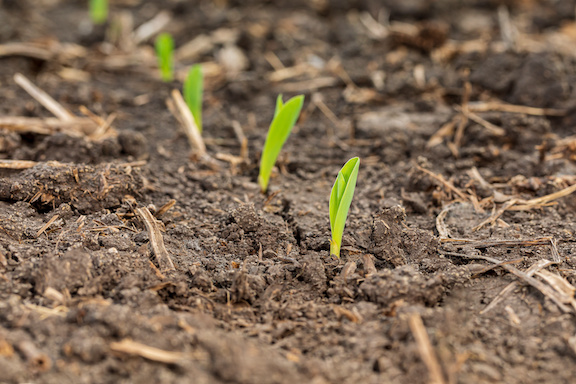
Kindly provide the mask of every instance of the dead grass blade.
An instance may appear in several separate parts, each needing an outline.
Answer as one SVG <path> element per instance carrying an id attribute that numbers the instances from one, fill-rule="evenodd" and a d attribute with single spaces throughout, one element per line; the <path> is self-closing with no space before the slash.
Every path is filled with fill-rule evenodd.
<path id="1" fill-rule="evenodd" d="M 240 158 L 241 158 L 246 162 L 248 162 L 248 157 L 249 159 L 248 152 L 248 140 L 244 133 L 244 132 L 241 125 L 237 120 L 233 120 L 232 122 L 232 126 L 235 134 L 241 146 L 240 153 Z"/>
<path id="2" fill-rule="evenodd" d="M 35 99 L 42 105 L 59 119 L 63 121 L 71 121 L 77 118 L 74 115 L 50 96 L 44 91 L 37 87 L 24 76 L 18 72 L 14 77 L 15 82 L 19 85 Z"/>
<path id="3" fill-rule="evenodd" d="M 465 117 L 479 124 L 485 128 L 489 133 L 495 136 L 503 136 L 506 134 L 504 129 L 493 124 L 484 119 L 475 113 L 471 112 L 467 109 L 456 107 L 456 109 L 461 111 Z"/>
<path id="4" fill-rule="evenodd" d="M 566 115 L 566 111 L 557 109 L 541 108 L 531 107 L 520 105 L 515 105 L 498 102 L 474 102 L 469 104 L 469 110 L 472 112 L 484 112 L 493 111 L 524 114 L 538 116 L 562 116 Z"/>
<path id="5" fill-rule="evenodd" d="M 27 133 L 34 133 L 44 135 L 51 135 L 60 132 L 66 133 L 67 135 L 76 137 L 87 136 L 96 129 L 95 123 L 87 118 L 78 118 L 74 120 L 64 121 L 57 118 L 35 118 L 15 116 L 0 117 L 0 127 L 16 132 Z"/>
<path id="6" fill-rule="evenodd" d="M 33 167 L 38 164 L 38 163 L 34 161 L 18 160 L 0 160 L 0 169 L 12 169 L 17 170 L 28 169 Z"/>
<path id="7" fill-rule="evenodd" d="M 314 91 L 323 88 L 334 87 L 341 81 L 337 78 L 333 77 L 318 77 L 311 79 L 307 80 L 281 84 L 276 87 L 279 92 L 291 92 L 298 93 L 303 92 Z"/>
<path id="8" fill-rule="evenodd" d="M 189 355 L 181 352 L 168 351 L 153 347 L 127 339 L 124 339 L 119 342 L 112 342 L 109 347 L 112 351 L 140 357 L 153 361 L 169 364 L 175 364 L 185 362 L 193 357 Z"/>
<path id="9" fill-rule="evenodd" d="M 514 246 L 526 246 L 545 245 L 549 245 L 552 238 L 550 237 L 542 237 L 544 238 L 530 239 L 521 240 L 523 239 L 513 240 L 484 240 L 464 239 L 460 239 L 444 238 L 440 239 L 440 243 L 448 243 L 457 244 L 468 245 L 475 248 L 484 248 L 496 246 L 503 246 L 507 247 Z"/>
<path id="10" fill-rule="evenodd" d="M 535 208 L 541 207 L 560 198 L 570 195 L 576 191 L 576 184 L 573 185 L 556 192 L 537 198 L 529 200 L 519 200 L 520 205 L 512 206 L 508 209 L 513 210 L 527 210 Z"/>
<path id="11" fill-rule="evenodd" d="M 441 212 L 438 215 L 436 219 L 436 228 L 438 232 L 441 239 L 446 239 L 450 238 L 450 234 L 448 229 L 444 221 L 449 212 L 456 208 L 456 204 L 460 204 L 457 202 L 451 203 L 445 206 Z"/>
<path id="12" fill-rule="evenodd" d="M 150 243 L 162 272 L 170 271 L 174 271 L 175 269 L 173 262 L 168 252 L 165 247 L 162 234 L 160 230 L 160 224 L 145 206 L 144 208 L 136 208 L 135 212 L 139 218 L 143 221 L 149 234 Z"/>
<path id="13" fill-rule="evenodd" d="M 573 297 L 569 297 L 565 294 L 548 285 L 547 285 L 528 274 L 508 264 L 501 264 L 501 261 L 487 256 L 479 255 L 469 255 L 450 252 L 446 252 L 447 255 L 456 256 L 471 259 L 479 259 L 488 261 L 495 264 L 500 264 L 500 266 L 508 272 L 514 275 L 527 284 L 530 285 L 538 290 L 545 296 L 555 303 L 562 311 L 566 313 L 571 312 L 571 308 L 565 304 L 570 304 L 575 308 L 576 303 Z"/>
<path id="14" fill-rule="evenodd" d="M 420 355 L 428 370 L 430 379 L 429 382 L 435 384 L 445 384 L 446 382 L 440 365 L 436 356 L 435 352 L 421 318 L 418 313 L 412 313 L 409 318 L 409 325 L 412 333 L 417 343 Z"/>
<path id="15" fill-rule="evenodd" d="M 438 182 L 442 185 L 447 189 L 459 196 L 462 200 L 466 201 L 470 201 L 469 197 L 457 188 L 450 182 L 445 180 L 441 174 L 436 174 L 418 165 L 415 165 L 416 168 Z"/>
<path id="16" fill-rule="evenodd" d="M 196 153 L 200 158 L 206 155 L 206 147 L 192 114 L 185 102 L 180 91 L 174 89 L 172 92 L 172 100 L 175 108 L 171 111 L 182 125 L 184 129 L 189 142 L 191 146 L 196 152 Z"/>
<path id="17" fill-rule="evenodd" d="M 43 234 L 59 217 L 59 216 L 60 215 L 56 214 L 44 225 L 38 230 L 35 236 L 37 238 Z"/>
<path id="18" fill-rule="evenodd" d="M 151 37 L 158 33 L 172 20 L 172 16 L 169 12 L 165 11 L 161 11 L 155 16 L 151 19 L 138 27 L 132 35 L 133 44 L 137 45 L 147 40 Z"/>
<path id="19" fill-rule="evenodd" d="M 494 225 L 504 213 L 507 210 L 512 206 L 517 203 L 518 200 L 514 199 L 508 201 L 488 218 L 473 228 L 472 227 L 472 231 L 476 231 L 482 228 L 486 225 L 491 224 L 489 225 Z"/>

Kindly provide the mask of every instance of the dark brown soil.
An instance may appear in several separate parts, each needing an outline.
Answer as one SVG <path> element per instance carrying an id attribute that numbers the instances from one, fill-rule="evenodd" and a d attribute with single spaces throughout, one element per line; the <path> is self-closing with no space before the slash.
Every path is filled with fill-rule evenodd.
<path id="1" fill-rule="evenodd" d="M 169 84 L 159 81 L 150 52 L 153 39 L 120 49 L 111 42 L 111 25 L 91 27 L 84 0 L 16 1 L 0 0 L 0 44 L 32 42 L 43 48 L 69 42 L 85 50 L 42 57 L 0 54 L 0 116 L 52 117 L 46 110 L 15 83 L 14 74 L 21 73 L 76 114 L 81 105 L 104 118 L 114 113 L 116 133 L 97 140 L 63 133 L 39 134 L 0 127 L 0 160 L 35 160 L 35 165 L 26 169 L 0 168 L 0 383 L 572 383 L 576 374 L 576 332 L 574 290 L 576 279 L 576 198 L 570 194 L 548 202 L 529 202 L 575 184 L 575 129 L 576 31 L 574 1 L 278 1 L 112 1 L 111 15 L 131 15 L 136 28 L 162 11 L 171 11 L 171 22 L 163 29 L 173 34 L 178 48 L 201 35 L 209 37 L 208 47 L 176 63 L 180 71 L 196 61 L 205 64 L 204 136 L 212 162 L 195 160 L 182 128 L 165 105 L 172 89 L 181 87 L 181 79 Z M 267 195 L 261 194 L 256 182 L 259 157 L 278 93 L 306 95 L 302 116 L 282 152 Z M 360 174 L 345 233 L 342 259 L 330 258 L 328 201 L 331 186 L 340 167 L 353 155 L 361 158 Z M 137 208 L 147 208 L 159 218 L 160 233 L 175 270 L 163 269 Z M 413 318 L 421 318 L 433 349 L 428 354 L 414 327 Z M 520 274 L 544 259 L 557 262 L 530 279 Z M 241 146 L 233 128 L 238 122 L 248 140 L 248 158 L 241 160 Z M 561 303 L 542 293 L 541 285 L 563 291 Z M 112 65 L 112 60 L 137 53 L 143 56 L 127 65 Z M 514 281 L 516 286 L 487 311 L 487 307 Z M 501 110 L 503 103 L 538 109 Z M 436 377 L 428 357 L 435 357 L 441 369 Z M 506 207 L 500 217 L 476 228 L 494 213 Z M 462 110 L 475 112 L 463 124 Z M 177 202 L 170 210 L 160 209 L 172 200 Z M 484 112 L 473 108 L 490 103 Z"/>

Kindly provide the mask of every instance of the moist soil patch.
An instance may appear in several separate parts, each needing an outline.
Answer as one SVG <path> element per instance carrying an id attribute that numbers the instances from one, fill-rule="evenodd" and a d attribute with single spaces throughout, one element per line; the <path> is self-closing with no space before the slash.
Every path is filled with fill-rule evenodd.
<path id="1" fill-rule="evenodd" d="M 84 1 L 4 1 L 0 3 L 0 383 L 75 383 L 571 383 L 576 376 L 575 225 L 576 155 L 574 85 L 576 74 L 574 1 L 417 1 L 112 1 L 107 24 L 93 26 Z M 256 185 L 259 159 L 278 94 L 306 96 L 303 111 L 279 158 L 266 195 Z M 180 89 L 189 65 L 201 63 L 205 74 L 203 120 L 206 155 L 198 156 L 173 112 L 172 89 Z M 354 155 L 361 158 L 359 178 L 344 235 L 341 259 L 330 257 L 329 194 L 339 168 Z M 153 50 L 154 36 L 163 30 L 175 36 L 175 81 L 161 82 Z M 22 77 L 51 96 L 65 110 L 47 109 L 22 86 Z"/>

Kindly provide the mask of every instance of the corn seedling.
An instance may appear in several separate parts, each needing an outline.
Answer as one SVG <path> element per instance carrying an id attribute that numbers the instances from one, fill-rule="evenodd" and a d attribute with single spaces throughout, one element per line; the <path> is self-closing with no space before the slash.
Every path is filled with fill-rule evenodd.
<path id="1" fill-rule="evenodd" d="M 161 77 L 163 81 L 168 82 L 173 81 L 173 59 L 174 43 L 173 39 L 171 35 L 167 33 L 162 33 L 156 38 L 155 45 Z"/>
<path id="2" fill-rule="evenodd" d="M 94 24 L 102 24 L 107 21 L 108 13 L 108 0 L 90 0 L 89 5 L 89 11 L 91 19 Z"/>
<path id="3" fill-rule="evenodd" d="M 185 101 L 193 116 L 197 127 L 200 133 L 202 132 L 202 109 L 203 87 L 203 75 L 201 66 L 197 64 L 192 66 L 183 85 L 183 93 Z"/>
<path id="4" fill-rule="evenodd" d="M 340 258 L 340 252 L 343 233 L 348 213 L 353 197 L 358 175 L 360 160 L 357 156 L 347 161 L 339 172 L 331 192 L 329 205 L 330 221 L 332 238 L 330 242 L 330 254 Z"/>
<path id="5" fill-rule="evenodd" d="M 282 100 L 282 94 L 277 97 L 276 107 L 273 119 L 268 132 L 261 158 L 258 180 L 262 193 L 266 193 L 272 169 L 282 148 L 299 116 L 304 102 L 304 96 L 300 95 L 292 98 L 285 103 Z"/>

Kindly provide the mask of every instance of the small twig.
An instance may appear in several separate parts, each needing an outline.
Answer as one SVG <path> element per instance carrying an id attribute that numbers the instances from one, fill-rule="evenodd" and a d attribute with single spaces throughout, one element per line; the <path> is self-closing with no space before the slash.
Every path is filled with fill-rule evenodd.
<path id="1" fill-rule="evenodd" d="M 326 88 L 335 86 L 341 81 L 337 78 L 333 77 L 318 77 L 308 80 L 300 81 L 278 85 L 278 89 L 282 92 L 303 92 L 316 90 L 322 88 Z"/>
<path id="2" fill-rule="evenodd" d="M 44 225 L 38 230 L 35 237 L 37 238 L 49 228 L 59 217 L 59 216 L 60 215 L 56 214 Z"/>
<path id="3" fill-rule="evenodd" d="M 508 201 L 488 218 L 473 228 L 472 227 L 472 231 L 476 231 L 489 224 L 492 225 L 503 215 L 505 211 L 509 209 L 512 206 L 517 203 L 518 200 L 514 199 Z"/>
<path id="4" fill-rule="evenodd" d="M 462 109 L 462 112 L 466 118 L 468 118 L 484 127 L 490 134 L 497 136 L 503 136 L 506 134 L 504 129 L 493 124 L 472 112 Z"/>
<path id="5" fill-rule="evenodd" d="M 341 119 L 338 118 L 334 113 L 324 102 L 320 93 L 314 93 L 312 97 L 312 101 L 325 116 L 329 119 L 331 123 L 342 128 L 342 124 Z"/>
<path id="6" fill-rule="evenodd" d="M 38 164 L 38 163 L 34 161 L 18 160 L 0 160 L 0 169 L 28 169 L 33 167 Z"/>
<path id="7" fill-rule="evenodd" d="M 450 238 L 450 234 L 448 229 L 444 221 L 449 212 L 455 209 L 457 204 L 460 202 L 455 202 L 447 205 L 443 209 L 438 215 L 436 219 L 436 228 L 438 232 L 441 239 L 443 238 L 445 239 Z"/>
<path id="8" fill-rule="evenodd" d="M 162 271 L 174 271 L 175 269 L 173 262 L 168 252 L 165 247 L 162 234 L 161 233 L 158 222 L 153 216 L 148 209 L 144 207 L 145 208 L 136 208 L 135 212 L 144 223 L 149 234 L 150 243 L 159 265 Z"/>
<path id="9" fill-rule="evenodd" d="M 165 11 L 161 11 L 154 17 L 137 28 L 132 35 L 133 44 L 137 45 L 153 36 L 162 30 L 171 20 L 172 16 L 169 12 Z"/>
<path id="10" fill-rule="evenodd" d="M 495 308 L 497 304 L 501 302 L 504 298 L 506 296 L 515 290 L 519 286 L 518 282 L 514 281 L 506 286 L 503 290 L 499 292 L 497 296 L 492 300 L 493 301 L 480 312 L 481 315 Z M 545 268 L 556 263 L 549 260 L 540 260 L 530 267 L 526 272 L 527 276 L 533 276 L 539 269 Z"/>
<path id="11" fill-rule="evenodd" d="M 552 300 L 562 311 L 566 313 L 571 311 L 571 307 L 564 305 L 569 302 L 566 297 L 558 292 L 554 289 L 522 271 L 510 265 L 504 264 L 500 265 L 504 269 L 540 291 L 545 296 Z M 469 255 L 451 252 L 444 252 L 448 255 L 461 257 L 471 259 L 480 259 L 498 264 L 502 261 L 486 256 L 478 255 Z"/>
<path id="12" fill-rule="evenodd" d="M 169 201 L 157 210 L 154 215 L 158 220 L 160 218 L 173 207 L 175 206 L 176 202 L 177 201 L 173 199 Z"/>
<path id="13" fill-rule="evenodd" d="M 437 384 L 442 384 L 446 383 L 440 364 L 435 353 L 429 337 L 419 313 L 412 313 L 409 318 L 409 325 L 413 335 L 417 343 L 420 355 L 428 370 L 430 378 L 430 383 Z"/>
<path id="14" fill-rule="evenodd" d="M 57 118 L 50 117 L 46 118 L 36 118 L 17 116 L 6 116 L 4 117 L 0 117 L 0 127 L 17 132 L 36 133 L 36 134 L 49 135 L 59 132 L 63 132 L 71 136 L 79 137 L 90 134 L 96 127 L 92 120 L 85 118 L 78 118 L 68 121 L 63 121 Z"/>
<path id="15" fill-rule="evenodd" d="M 519 205 L 514 206 L 508 209 L 515 210 L 525 210 L 544 205 L 548 203 L 558 199 L 562 197 L 568 196 L 576 191 L 576 184 L 573 185 L 556 192 L 537 198 L 529 200 L 518 200 Z"/>
<path id="16" fill-rule="evenodd" d="M 566 115 L 566 110 L 543 108 L 530 107 L 521 105 L 515 105 L 498 102 L 475 102 L 469 104 L 469 111 L 474 112 L 480 112 L 495 111 L 513 113 L 519 113 L 538 116 L 562 116 Z"/>
<path id="17" fill-rule="evenodd" d="M 149 360 L 169 364 L 173 364 L 180 363 L 193 358 L 189 355 L 181 352 L 168 351 L 153 347 L 127 339 L 123 339 L 122 341 L 110 343 L 110 349 L 113 351 L 123 353 L 130 355 L 139 356 Z"/>
<path id="18" fill-rule="evenodd" d="M 418 165 L 415 165 L 416 168 L 422 172 L 426 174 L 435 180 L 443 185 L 449 190 L 453 192 L 459 196 L 461 198 L 466 201 L 470 201 L 470 198 L 457 188 L 451 183 L 445 180 L 443 176 L 440 174 L 435 174 L 432 172 Z"/>
<path id="19" fill-rule="evenodd" d="M 439 129 L 431 136 L 426 145 L 427 148 L 431 148 L 440 144 L 444 139 L 444 138 L 449 136 L 453 134 L 455 130 L 456 126 L 464 117 L 458 114 L 449 121 L 443 124 L 440 129 Z"/>
<path id="20" fill-rule="evenodd" d="M 560 263 L 561 262 L 561 258 L 557 248 L 557 242 L 556 238 L 550 238 L 550 247 L 553 261 L 556 263 Z"/>
<path id="21" fill-rule="evenodd" d="M 278 71 L 283 69 L 286 68 L 284 65 L 275 53 L 271 51 L 267 51 L 264 55 L 264 57 L 267 61 L 272 67 L 275 71 Z"/>
<path id="22" fill-rule="evenodd" d="M 206 153 L 206 147 L 192 114 L 185 102 L 180 91 L 174 89 L 171 95 L 179 117 L 178 119 L 182 124 L 184 128 L 190 144 L 192 148 L 196 149 L 197 154 L 201 159 Z"/>
<path id="23" fill-rule="evenodd" d="M 248 140 L 244 133 L 244 132 L 241 125 L 240 124 L 237 120 L 233 120 L 232 123 L 232 127 L 237 138 L 240 143 L 241 147 L 240 152 L 240 157 L 246 161 L 248 160 Z"/>
<path id="24" fill-rule="evenodd" d="M 45 92 L 37 87 L 24 76 L 19 73 L 15 73 L 14 78 L 15 82 L 19 85 L 35 99 L 42 105 L 52 113 L 59 119 L 63 121 L 71 121 L 77 119 L 74 115 L 64 107 Z"/>
<path id="25" fill-rule="evenodd" d="M 454 137 L 453 142 L 454 150 L 457 152 L 461 144 L 463 137 L 464 131 L 468 123 L 468 117 L 466 112 L 468 112 L 468 104 L 472 88 L 470 82 L 466 81 L 464 84 L 461 106 L 455 108 L 462 113 L 462 117 L 457 127 Z"/>
<path id="26" fill-rule="evenodd" d="M 484 240 L 464 239 L 442 238 L 440 240 L 441 243 L 447 243 L 467 245 L 476 248 L 484 248 L 496 246 L 503 246 L 507 247 L 514 246 L 528 246 L 545 245 L 549 245 L 551 237 L 545 237 L 541 238 L 525 240 Z"/>

